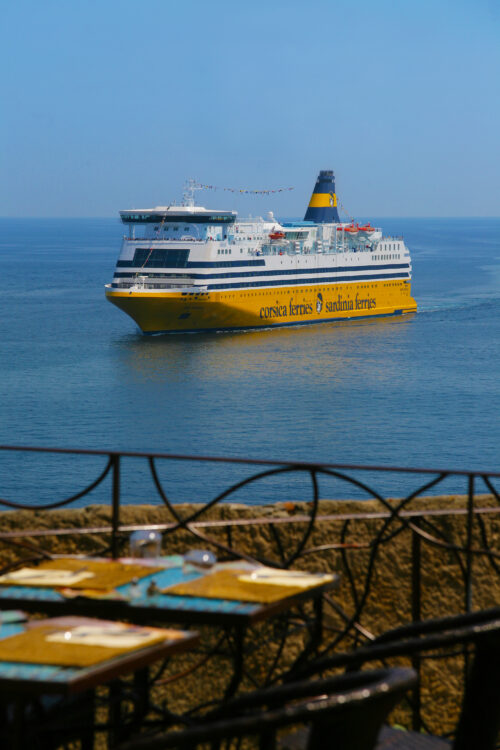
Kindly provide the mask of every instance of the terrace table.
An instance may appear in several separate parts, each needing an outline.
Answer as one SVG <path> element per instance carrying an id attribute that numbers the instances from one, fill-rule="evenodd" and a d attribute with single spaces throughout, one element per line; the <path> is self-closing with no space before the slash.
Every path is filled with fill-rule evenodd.
<path id="1" fill-rule="evenodd" d="M 147 667 L 158 660 L 191 649 L 200 637 L 194 632 L 172 630 L 164 633 L 165 638 L 158 642 L 114 655 L 89 666 L 58 666 L 50 662 L 49 656 L 46 664 L 41 662 L 42 657 L 38 657 L 38 663 L 0 660 L 0 702 L 4 715 L 10 714 L 13 728 L 10 747 L 16 750 L 26 746 L 24 735 L 24 707 L 30 700 L 55 696 L 66 698 L 79 694 L 85 696 L 87 712 L 86 716 L 89 723 L 81 735 L 82 747 L 93 748 L 93 723 L 88 717 L 93 717 L 94 701 L 94 687 L 112 684 L 121 676 L 133 674 L 138 687 L 146 684 L 142 678 Z M 24 622 L 18 618 L 0 617 L 0 647 L 4 639 L 23 633 L 29 634 L 44 629 L 72 632 L 71 629 L 80 626 L 115 627 L 116 622 L 90 618 L 72 616 Z M 145 711 L 148 696 L 142 695 L 141 711 Z M 115 705 L 114 714 L 115 730 L 119 715 Z"/>
<path id="2" fill-rule="evenodd" d="M 70 596 L 59 588 L 21 585 L 0 585 L 0 608 L 20 607 L 28 611 L 55 614 L 75 613 L 82 615 L 96 615 L 138 623 L 181 623 L 185 626 L 202 625 L 212 625 L 224 628 L 234 637 L 235 647 L 232 677 L 225 691 L 225 698 L 234 694 L 242 678 L 246 633 L 248 628 L 256 623 L 267 620 L 307 602 L 313 602 L 313 616 L 306 623 L 309 637 L 306 648 L 298 659 L 303 659 L 318 646 L 322 635 L 322 595 L 339 584 L 339 576 L 335 574 L 328 580 L 318 579 L 318 584 L 289 594 L 285 592 L 278 600 L 266 603 L 197 596 L 174 595 L 164 591 L 170 586 L 191 581 L 201 576 L 201 572 L 183 564 L 183 556 L 173 555 L 156 560 L 133 560 L 134 564 L 144 565 L 144 575 L 135 583 L 128 583 L 115 587 L 116 596 L 109 598 L 94 598 L 82 591 Z M 214 567 L 221 570 L 226 566 L 249 566 L 248 562 L 238 561 L 230 564 L 221 563 Z M 90 558 L 78 557 L 78 563 L 84 568 Z M 149 572 L 153 562 L 158 562 L 162 569 Z"/>

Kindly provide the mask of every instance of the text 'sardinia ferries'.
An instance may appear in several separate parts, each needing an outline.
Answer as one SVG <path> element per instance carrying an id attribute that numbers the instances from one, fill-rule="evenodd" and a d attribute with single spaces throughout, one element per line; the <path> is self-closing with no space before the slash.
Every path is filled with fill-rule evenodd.
<path id="1" fill-rule="evenodd" d="M 381 231 L 369 224 L 341 223 L 338 213 L 333 171 L 321 171 L 303 221 L 279 223 L 270 212 L 266 218 L 238 219 L 236 211 L 212 210 L 193 205 L 194 184 L 187 190 L 183 205 L 121 211 L 121 218 L 127 229 L 112 283 L 106 286 L 106 298 L 131 316 L 145 334 L 255 328 L 313 323 L 361 317 L 413 313 L 417 306 L 411 295 L 411 263 L 409 251 L 401 238 L 383 237 Z"/>

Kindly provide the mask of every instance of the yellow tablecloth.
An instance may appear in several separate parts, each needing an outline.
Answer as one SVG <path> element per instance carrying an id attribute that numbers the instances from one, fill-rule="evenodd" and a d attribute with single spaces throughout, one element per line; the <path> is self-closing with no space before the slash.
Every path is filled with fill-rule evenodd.
<path id="1" fill-rule="evenodd" d="M 333 576 L 318 576 L 316 580 L 312 581 L 309 575 L 310 582 L 306 585 L 278 584 L 258 580 L 254 581 L 249 580 L 249 569 L 232 569 L 228 570 L 221 570 L 204 575 L 196 579 L 163 589 L 162 593 L 173 595 L 203 597 L 259 603 L 272 603 L 313 588 L 332 580 Z M 241 580 L 242 576 L 246 580 Z"/>
<path id="2" fill-rule="evenodd" d="M 101 560 L 66 558 L 59 558 L 52 560 L 44 561 L 37 566 L 33 568 L 34 573 L 38 571 L 78 571 L 93 574 L 79 581 L 69 584 L 70 589 L 88 589 L 111 590 L 119 586 L 129 583 L 135 578 L 146 577 L 163 569 L 161 567 L 127 564 L 111 560 Z M 63 584 L 51 583 L 49 579 L 38 581 L 35 576 L 30 582 L 24 585 L 34 586 L 54 587 Z M 20 581 L 15 581 L 7 574 L 0 577 L 0 585 L 23 585 Z"/>
<path id="3" fill-rule="evenodd" d="M 71 628 L 62 629 L 46 626 L 40 626 L 10 637 L 0 640 L 0 661 L 58 666 L 65 666 L 84 667 L 91 666 L 129 652 L 138 650 L 138 646 L 116 647 L 93 645 L 78 643 L 50 641 L 47 637 L 58 633 L 71 632 Z M 144 647 L 183 636 L 178 631 L 162 629 L 149 629 L 153 636 L 144 643 Z"/>

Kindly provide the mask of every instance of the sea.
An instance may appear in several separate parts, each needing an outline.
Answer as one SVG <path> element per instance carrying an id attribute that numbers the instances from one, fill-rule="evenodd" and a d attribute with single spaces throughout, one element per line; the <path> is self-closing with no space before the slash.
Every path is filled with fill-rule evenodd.
<path id="1" fill-rule="evenodd" d="M 414 261 L 412 290 L 419 312 L 410 316 L 336 322 L 300 327 L 231 333 L 142 336 L 131 319 L 105 300 L 104 287 L 112 278 L 124 228 L 117 219 L 0 219 L 0 445 L 148 452 L 251 459 L 492 472 L 500 470 L 500 218 L 369 218 L 387 234 L 404 237 Z M 83 490 L 102 472 L 106 458 L 0 451 L 0 500 L 32 507 L 61 502 Z M 158 461 L 158 472 L 165 493 L 172 502 L 208 502 L 237 482 L 263 471 L 265 467 L 179 460 Z M 427 481 L 423 475 L 350 471 L 337 478 L 319 477 L 320 497 L 341 499 L 371 495 L 351 482 L 352 476 L 388 498 L 414 492 Z M 312 499 L 311 476 L 298 471 L 259 479 L 227 495 L 227 501 L 265 504 Z M 123 503 L 156 504 L 161 502 L 144 458 L 122 460 L 121 495 Z M 110 502 L 110 477 L 75 503 L 79 505 Z M 454 477 L 439 487 L 439 492 L 466 492 L 465 479 Z"/>

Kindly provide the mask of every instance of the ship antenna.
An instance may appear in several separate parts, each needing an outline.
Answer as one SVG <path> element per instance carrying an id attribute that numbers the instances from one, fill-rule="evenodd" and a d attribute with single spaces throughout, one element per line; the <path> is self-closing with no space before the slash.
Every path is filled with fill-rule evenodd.
<path id="1" fill-rule="evenodd" d="M 186 182 L 184 187 L 183 198 L 183 205 L 192 207 L 195 205 L 194 196 L 195 191 L 203 189 L 203 187 L 197 183 L 197 181 L 190 177 Z"/>

